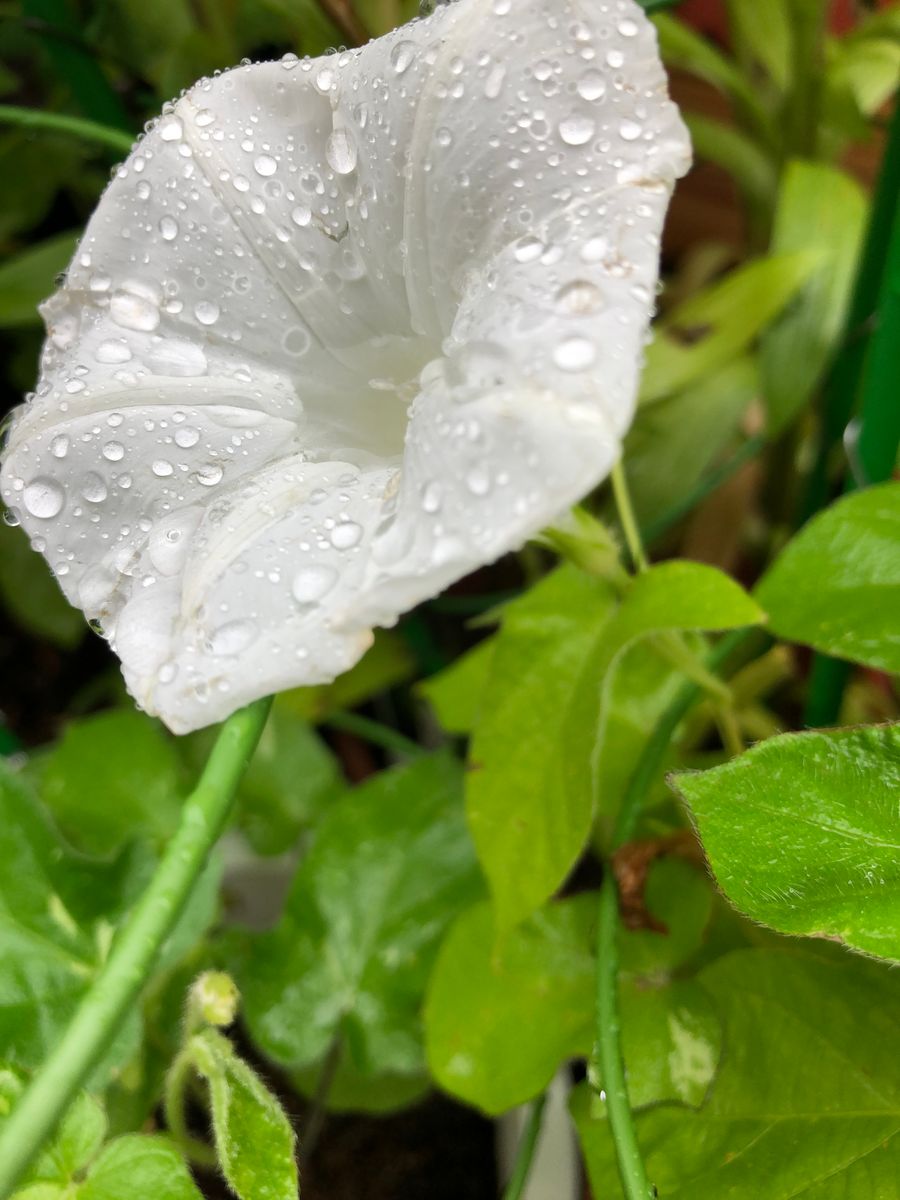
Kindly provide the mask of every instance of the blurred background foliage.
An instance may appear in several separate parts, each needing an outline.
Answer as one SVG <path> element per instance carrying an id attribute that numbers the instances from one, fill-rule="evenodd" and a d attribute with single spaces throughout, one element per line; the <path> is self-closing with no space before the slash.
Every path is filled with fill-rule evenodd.
<path id="1" fill-rule="evenodd" d="M 625 464 L 638 519 L 653 551 L 719 566 L 749 585 L 804 518 L 867 468 L 846 451 L 842 434 L 859 400 L 860 363 L 880 293 L 870 247 L 886 244 L 900 180 L 900 136 L 889 114 L 900 76 L 900 9 L 894 4 L 785 0 L 691 0 L 654 14 L 673 87 L 695 139 L 697 166 L 677 192 L 664 244 L 664 288 Z M 485 946 L 481 882 L 462 825 L 463 775 L 445 748 L 478 727 L 477 705 L 497 641 L 477 619 L 543 576 L 554 559 L 536 544 L 454 587 L 378 636 L 365 660 L 331 686 L 282 694 L 241 790 L 236 822 L 168 949 L 147 996 L 100 1069 L 112 1131 L 139 1128 L 158 1103 L 163 1073 L 176 1050 L 183 989 L 210 962 L 232 969 L 245 991 L 248 1053 L 279 1064 L 278 1089 L 293 1114 L 326 1083 L 334 1107 L 383 1111 L 407 1103 L 429 1087 L 419 1010 L 439 941 L 456 918 L 468 922 L 465 946 Z M 29 879 L 3 884 L 0 906 L 17 929 L 17 967 L 0 966 L 0 1059 L 36 1068 L 95 972 L 112 931 L 152 869 L 213 735 L 175 739 L 128 705 L 114 659 L 65 600 L 20 530 L 0 525 L 0 698 L 2 861 L 27 863 Z M 388 30 L 416 13 L 410 0 L 0 0 L 0 384 L 5 411 L 33 386 L 42 335 L 36 304 L 50 293 L 128 138 L 194 79 L 246 59 L 313 53 Z M 727 947 L 770 955 L 775 938 L 740 920 L 689 873 L 665 950 L 657 943 L 644 972 L 703 970 Z M 608 718 L 618 754 L 603 761 L 611 795 L 622 787 L 648 726 L 669 702 L 678 673 L 667 659 L 645 646 L 627 657 L 615 681 Z M 509 988 L 524 996 L 521 1022 L 556 1023 L 521 976 L 528 954 L 546 955 L 548 983 L 580 1004 L 586 985 L 583 915 L 576 898 L 510 951 Z M 743 733 L 752 740 L 801 724 L 809 655 L 778 647 L 736 676 Z M 430 1066 L 446 1089 L 492 1112 L 526 1097 L 547 1073 L 542 1059 L 509 1082 L 459 1083 L 437 1053 Z M 886 674 L 866 668 L 833 693 L 843 722 L 896 717 L 896 694 Z M 721 748 L 708 749 L 716 712 L 708 705 L 696 713 L 668 767 L 721 762 Z M 436 1158 L 446 1162 L 451 1134 L 490 1159 L 485 1131 L 441 1110 L 432 1121 Z M 343 962 L 344 1008 L 313 1027 L 297 1022 L 297 979 L 308 1006 L 326 1006 L 337 985 L 326 964 Z M 647 832 L 668 836 L 685 825 L 659 777 Z M 699 1102 L 653 1074 L 660 1048 L 636 1057 L 645 1095 Z M 591 1049 L 580 1017 L 544 1053 L 548 1062 Z M 700 998 L 695 1032 L 716 1059 L 721 1031 Z M 334 1197 L 344 1164 L 336 1153 L 321 1169 Z M 474 978 L 480 966 L 449 956 L 441 969 Z M 346 918 L 329 929 L 320 915 L 344 903 Z M 601 490 L 594 511 L 615 521 L 612 500 Z M 66 118 L 96 123 L 108 133 L 62 127 Z M 44 892 L 60 897 L 63 915 L 45 912 Z M 568 947 L 563 984 L 554 972 L 560 946 Z M 483 994 L 471 1019 L 494 1012 Z M 824 970 L 819 952 L 798 973 Z M 598 1149 L 590 1167 L 600 1181 L 605 1169 Z M 635 1021 L 657 1028 L 636 1000 Z M 52 118 L 29 126 L 24 109 Z"/>

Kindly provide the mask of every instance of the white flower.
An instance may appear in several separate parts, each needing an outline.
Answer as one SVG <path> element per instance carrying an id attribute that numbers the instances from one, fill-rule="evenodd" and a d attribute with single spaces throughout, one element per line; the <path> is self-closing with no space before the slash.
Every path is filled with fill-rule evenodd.
<path id="1" fill-rule="evenodd" d="M 77 605 L 109 635 L 134 698 L 178 732 L 205 725 L 264 693 L 331 679 L 359 659 L 376 627 L 525 540 L 587 492 L 610 471 L 633 412 L 641 353 L 654 300 L 661 226 L 672 186 L 689 162 L 688 136 L 668 96 L 653 29 L 634 0 L 459 0 L 357 51 L 243 67 L 197 84 L 166 110 L 114 175 L 59 291 L 43 308 L 49 332 L 37 394 L 17 416 L 5 454 L 2 494 Z"/>

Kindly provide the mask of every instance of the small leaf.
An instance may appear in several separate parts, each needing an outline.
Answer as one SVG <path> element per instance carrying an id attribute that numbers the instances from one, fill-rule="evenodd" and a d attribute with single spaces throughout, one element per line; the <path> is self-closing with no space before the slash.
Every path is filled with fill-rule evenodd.
<path id="1" fill-rule="evenodd" d="M 78 1094 L 65 1114 L 58 1129 L 30 1168 L 28 1179 L 67 1183 L 80 1171 L 87 1167 L 97 1154 L 106 1136 L 107 1122 L 105 1111 L 97 1099 L 86 1092 Z"/>
<path id="2" fill-rule="evenodd" d="M 769 413 L 769 432 L 776 435 L 809 401 L 826 368 L 842 332 L 867 215 L 866 197 L 859 185 L 846 173 L 826 164 L 795 160 L 788 165 L 783 177 L 775 217 L 772 246 L 776 252 L 811 250 L 819 255 L 818 265 L 794 300 L 764 335 L 762 342 L 763 393 Z"/>
<path id="3" fill-rule="evenodd" d="M 428 1062 L 433 1075 L 443 1088 L 494 1116 L 537 1095 L 548 1084 L 562 1060 L 589 1054 L 593 1040 L 594 983 L 595 973 L 590 934 L 596 897 L 585 896 L 546 907 L 497 945 L 490 905 L 479 905 L 464 914 L 453 927 L 443 945 L 430 982 L 425 1013 Z"/>
<path id="4" fill-rule="evenodd" d="M 240 1200 L 296 1200 L 298 1193 L 298 1175 L 295 1157 L 295 1137 L 290 1124 L 278 1101 L 252 1069 L 236 1055 L 228 1040 L 211 1029 L 193 1037 L 189 1047 L 196 1068 L 209 1082 L 213 1129 L 218 1162 L 226 1181 Z"/>
<path id="5" fill-rule="evenodd" d="M 856 948 L 886 958 L 900 959 L 900 826 L 895 803 L 900 792 L 900 725 L 817 733 L 788 734 L 767 740 L 730 762 L 706 772 L 678 774 L 673 781 L 692 811 L 716 877 L 729 899 L 752 919 L 787 933 L 837 938 Z"/>
<path id="6" fill-rule="evenodd" d="M 658 1106 L 637 1117 L 637 1136 L 649 1176 L 665 1200 L 785 1200 L 886 1200 L 895 1195 L 900 1166 L 899 1091 L 894 1053 L 900 1034 L 897 976 L 878 964 L 844 954 L 806 954 L 796 950 L 748 950 L 731 953 L 700 973 L 698 980 L 714 1000 L 727 1035 L 722 1062 L 708 1101 L 698 1112 L 678 1105 Z M 582 1084 L 572 1103 L 594 1196 L 619 1195 L 616 1156 L 601 1100 Z"/>
<path id="7" fill-rule="evenodd" d="M 158 844 L 164 843 L 177 826 L 183 792 L 179 760 L 172 740 L 155 721 L 131 709 L 119 709 L 68 723 L 60 741 L 43 753 L 37 763 L 43 799 L 73 844 L 88 853 L 106 855 L 119 850 L 126 842 L 142 836 Z"/>
<path id="8" fill-rule="evenodd" d="M 243 998 L 245 1015 L 253 1037 L 266 1055 L 295 1070 L 320 1062 L 337 1037 L 345 1043 L 344 1055 L 362 1075 L 420 1075 L 423 1067 L 420 1020 L 421 999 L 439 939 L 453 918 L 483 892 L 463 814 L 460 767 L 448 754 L 424 757 L 409 767 L 384 771 L 340 800 L 318 826 L 314 844 L 298 870 L 281 923 L 270 933 L 231 939 L 225 951 Z"/>
<path id="9" fill-rule="evenodd" d="M 194 1182 L 182 1157 L 172 1143 L 162 1136 L 127 1135 L 110 1142 L 101 1152 L 91 1168 L 86 1180 L 77 1188 L 77 1200 L 122 1200 L 124 1196 L 138 1200 L 202 1200 L 202 1195 Z"/>
<path id="10" fill-rule="evenodd" d="M 756 597 L 768 613 L 772 630 L 783 638 L 807 644 L 823 652 L 900 674 L 900 629 L 896 618 L 900 607 L 900 483 L 888 483 L 846 496 L 812 519 L 787 546 L 756 589 Z"/>
<path id="11" fill-rule="evenodd" d="M 800 251 L 760 258 L 732 271 L 723 280 L 708 287 L 677 307 L 655 326 L 655 339 L 647 349 L 645 369 L 642 378 L 640 403 L 649 404 L 683 390 L 712 372 L 720 370 L 746 350 L 798 292 L 821 262 L 817 252 Z"/>
<path id="12" fill-rule="evenodd" d="M 488 683 L 495 644 L 494 638 L 487 638 L 472 649 L 466 652 L 448 667 L 419 684 L 416 689 L 431 703 L 443 728 L 451 733 L 468 734 L 475 728 L 481 710 L 484 693 Z"/>

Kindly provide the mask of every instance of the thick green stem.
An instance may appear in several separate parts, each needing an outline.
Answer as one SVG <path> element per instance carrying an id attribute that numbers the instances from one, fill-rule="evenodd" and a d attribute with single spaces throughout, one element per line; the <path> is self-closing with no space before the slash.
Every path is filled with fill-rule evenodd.
<path id="1" fill-rule="evenodd" d="M 0 1197 L 7 1197 L 109 1045 L 145 983 L 162 946 L 181 915 L 211 851 L 229 816 L 238 783 L 262 732 L 271 702 L 266 698 L 238 711 L 224 725 L 196 788 L 184 804 L 179 825 L 151 881 L 114 944 L 108 960 L 88 992 L 60 1042 L 34 1078 L 0 1134 Z"/>
<path id="2" fill-rule="evenodd" d="M 619 932 L 618 891 L 613 871 L 609 869 L 601 890 L 597 934 L 597 1023 L 596 1056 L 623 1188 L 627 1200 L 652 1200 L 655 1193 L 646 1173 L 639 1147 L 627 1089 L 625 1067 L 622 1054 L 618 996 L 618 936 Z M 627 788 L 615 822 L 612 840 L 614 850 L 634 837 L 643 801 L 656 777 L 669 745 L 679 725 L 692 706 L 704 693 L 695 683 L 686 683 L 681 688 L 649 738 Z M 745 630 L 723 637 L 710 656 L 707 665 L 710 670 L 718 669 L 748 635 Z"/>
<path id="3" fill-rule="evenodd" d="M 512 1174 L 503 1196 L 503 1200 L 520 1200 L 526 1186 L 539 1138 L 543 1114 L 548 1096 L 544 1093 L 533 1102 L 518 1148 Z"/>
<path id="4" fill-rule="evenodd" d="M 130 152 L 135 140 L 133 136 L 118 129 L 94 121 L 62 114 L 42 111 L 18 106 L 0 105 L 0 124 L 14 125 L 22 128 L 54 133 L 62 133 L 101 143 L 117 153 L 126 155 Z"/>

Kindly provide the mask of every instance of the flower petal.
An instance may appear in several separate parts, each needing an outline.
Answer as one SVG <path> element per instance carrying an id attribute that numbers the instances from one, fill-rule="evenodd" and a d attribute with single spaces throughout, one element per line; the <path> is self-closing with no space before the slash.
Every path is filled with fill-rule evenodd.
<path id="1" fill-rule="evenodd" d="M 371 630 L 464 573 L 516 546 L 601 480 L 615 460 L 633 412 L 641 350 L 653 304 L 660 231 L 670 190 L 690 157 L 686 133 L 667 95 L 653 30 L 633 0 L 460 0 L 356 52 L 241 68 L 198 84 L 167 110 L 112 179 L 61 288 L 44 309 L 49 334 L 37 393 L 15 422 L 3 462 L 2 493 L 55 570 L 65 591 L 111 638 L 134 696 L 179 732 L 217 720 L 250 699 L 282 687 L 331 679 L 363 653 Z"/>

